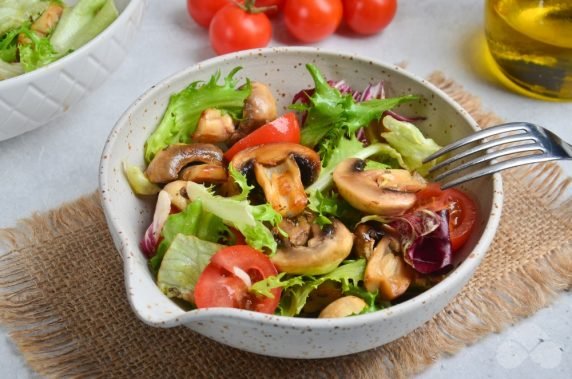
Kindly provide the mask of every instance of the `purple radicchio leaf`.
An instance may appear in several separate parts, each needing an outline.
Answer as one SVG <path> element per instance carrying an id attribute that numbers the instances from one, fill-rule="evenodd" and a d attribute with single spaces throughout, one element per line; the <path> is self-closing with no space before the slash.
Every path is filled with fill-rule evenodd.
<path id="1" fill-rule="evenodd" d="M 389 225 L 395 232 L 400 240 L 404 259 L 408 263 L 419 273 L 426 274 L 442 273 L 452 266 L 452 253 L 448 223 L 448 210 L 445 209 L 435 213 L 427 210 L 422 210 L 404 215 L 392 221 Z"/>
<path id="2" fill-rule="evenodd" d="M 171 201 L 167 192 L 162 189 L 159 193 L 152 222 L 146 231 L 143 238 L 140 243 L 140 247 L 144 255 L 148 258 L 154 257 L 158 245 L 162 229 L 170 213 L 171 207 Z"/>

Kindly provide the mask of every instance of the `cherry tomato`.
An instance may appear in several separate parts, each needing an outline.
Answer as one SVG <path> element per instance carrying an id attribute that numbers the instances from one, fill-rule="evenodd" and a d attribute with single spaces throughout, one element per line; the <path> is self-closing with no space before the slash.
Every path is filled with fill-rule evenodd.
<path id="1" fill-rule="evenodd" d="M 356 33 L 366 35 L 375 34 L 387 26 L 393 19 L 397 9 L 397 0 L 343 0 L 343 17 L 346 24 Z"/>
<path id="2" fill-rule="evenodd" d="M 196 23 L 205 28 L 208 28 L 211 21 L 214 16 L 217 12 L 219 10 L 226 5 L 229 4 L 229 0 L 187 0 L 187 9 L 189 14 L 193 19 Z"/>
<path id="3" fill-rule="evenodd" d="M 260 127 L 236 142 L 229 150 L 224 153 L 224 158 L 229 161 L 239 152 L 247 148 L 261 144 L 283 142 L 300 143 L 300 127 L 297 119 L 294 113 L 288 113 L 273 121 Z"/>
<path id="4" fill-rule="evenodd" d="M 453 189 L 441 190 L 438 184 L 432 182 L 423 190 L 417 193 L 417 208 L 424 208 L 436 211 L 449 208 L 449 228 L 452 250 L 456 251 L 462 247 L 468 239 L 474 227 L 477 216 L 477 208 L 475 202 L 467 195 L 459 190 Z"/>
<path id="5" fill-rule="evenodd" d="M 235 273 L 241 271 L 250 278 L 252 284 L 269 276 L 276 275 L 277 270 L 267 256 L 247 245 L 236 245 L 223 248 L 213 255 L 210 262 L 199 277 L 194 293 L 195 303 L 198 308 L 221 307 L 229 307 L 243 309 L 272 314 L 278 305 L 282 289 L 272 289 L 273 298 L 258 296 L 250 292 L 245 280 Z"/>
<path id="6" fill-rule="evenodd" d="M 343 9 L 341 0 L 289 0 L 285 3 L 283 11 L 285 24 L 289 32 L 300 41 L 307 43 L 317 42 L 331 35 L 337 28 L 341 22 Z"/>
<path id="7" fill-rule="evenodd" d="M 242 50 L 265 47 L 270 41 L 272 34 L 272 26 L 266 14 L 262 13 L 249 13 L 235 4 L 230 4 L 219 10 L 212 19 L 209 29 L 209 35 L 211 44 L 215 52 L 219 55 Z"/>
<path id="8" fill-rule="evenodd" d="M 284 0 L 256 0 L 255 5 L 260 8 L 264 7 L 273 6 L 276 8 L 269 10 L 265 12 L 267 15 L 272 16 L 277 15 L 281 10 L 283 6 Z"/>

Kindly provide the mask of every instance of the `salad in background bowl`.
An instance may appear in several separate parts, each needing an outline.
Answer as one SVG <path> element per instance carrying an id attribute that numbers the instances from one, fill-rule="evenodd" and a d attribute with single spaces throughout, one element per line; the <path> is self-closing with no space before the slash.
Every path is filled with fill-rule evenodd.
<path id="1" fill-rule="evenodd" d="M 61 115 L 96 88 L 117 68 L 124 58 L 141 19 L 145 0 L 87 0 L 71 1 L 49 0 L 0 0 L 0 140 L 8 139 L 43 125 Z"/>
<path id="2" fill-rule="evenodd" d="M 472 132 L 475 125 L 465 112 L 435 88 L 400 69 L 360 58 L 306 48 L 287 48 L 245 52 L 204 62 L 159 84 L 138 100 L 116 125 L 103 154 L 100 183 L 104 208 L 115 243 L 124 258 L 128 296 L 137 316 L 151 325 L 168 327 L 183 324 L 218 341 L 253 352 L 283 357 L 316 358 L 354 353 L 384 344 L 409 332 L 440 310 L 471 276 L 492 239 L 498 221 L 502 196 L 498 177 L 486 178 L 457 191 L 463 200 L 453 201 L 422 176 L 427 171 L 420 161 L 443 144 Z M 455 216 L 459 213 L 473 223 L 462 238 L 453 238 L 454 225 L 464 226 Z"/>

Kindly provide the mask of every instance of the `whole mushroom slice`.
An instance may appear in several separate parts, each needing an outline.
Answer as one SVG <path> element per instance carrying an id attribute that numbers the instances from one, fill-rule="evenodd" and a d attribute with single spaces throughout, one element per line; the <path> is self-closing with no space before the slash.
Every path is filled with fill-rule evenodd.
<path id="1" fill-rule="evenodd" d="M 364 275 L 364 285 L 367 291 L 372 292 L 379 291 L 379 296 L 385 300 L 392 300 L 403 294 L 407 289 L 415 278 L 415 273 L 411 267 L 405 262 L 401 256 L 395 253 L 392 247 L 394 243 L 390 237 L 383 237 L 376 247 L 367 263 Z"/>
<path id="2" fill-rule="evenodd" d="M 324 308 L 319 314 L 319 318 L 335 318 L 346 317 L 359 314 L 367 307 L 367 303 L 362 299 L 353 295 L 349 295 L 340 298 L 334 301 Z"/>
<path id="3" fill-rule="evenodd" d="M 234 143 L 257 128 L 277 118 L 277 110 L 276 101 L 271 91 L 268 86 L 262 83 L 254 81 L 250 83 L 251 85 L 251 92 L 245 101 L 242 118 L 235 133 L 231 136 L 231 143 Z"/>
<path id="4" fill-rule="evenodd" d="M 401 169 L 387 169 L 365 170 L 365 161 L 355 158 L 350 158 L 341 162 L 333 172 L 333 180 L 341 196 L 355 208 L 365 213 L 386 216 L 395 216 L 403 214 L 415 204 L 416 198 L 415 193 L 426 187 L 426 182 L 420 175 Z"/>
<path id="5" fill-rule="evenodd" d="M 266 199 L 277 212 L 286 217 L 294 217 L 303 212 L 308 202 L 304 187 L 312 183 L 318 176 L 321 168 L 319 155 L 313 150 L 302 145 L 291 143 L 275 143 L 260 145 L 246 149 L 236 154 L 231 161 L 231 165 L 248 177 L 255 176 L 257 182 L 262 188 Z"/>
<path id="6" fill-rule="evenodd" d="M 280 272 L 284 272 L 292 274 L 309 275 L 319 275 L 328 273 L 334 269 L 350 254 L 353 243 L 353 234 L 338 220 L 334 219 L 331 225 L 327 225 L 322 229 L 317 225 L 312 229 L 313 235 L 308 241 L 306 246 L 299 246 L 279 247 L 275 255 L 270 258 L 272 262 Z"/>
<path id="7" fill-rule="evenodd" d="M 181 171 L 186 167 L 192 164 L 200 164 L 202 163 L 222 166 L 223 154 L 222 150 L 216 146 L 211 144 L 197 143 L 192 144 L 175 144 L 171 145 L 157 153 L 146 169 L 145 174 L 150 181 L 156 183 L 167 183 L 178 179 Z"/>

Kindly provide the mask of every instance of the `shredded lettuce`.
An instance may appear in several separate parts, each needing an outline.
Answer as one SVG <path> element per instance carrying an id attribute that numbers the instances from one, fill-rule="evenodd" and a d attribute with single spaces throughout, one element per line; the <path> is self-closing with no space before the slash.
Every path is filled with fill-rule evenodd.
<path id="1" fill-rule="evenodd" d="M 215 243 L 227 240 L 232 235 L 227 227 L 219 217 L 207 211 L 199 199 L 190 203 L 184 211 L 170 215 L 165 223 L 161 232 L 162 240 L 159 245 L 156 253 L 148 262 L 154 270 L 158 269 L 166 253 L 175 239 L 180 234 L 191 236 L 195 236 L 201 240 L 208 241 Z"/>
<path id="2" fill-rule="evenodd" d="M 208 82 L 196 81 L 180 92 L 172 94 L 162 119 L 156 129 L 147 140 L 145 144 L 145 159 L 149 163 L 157 152 L 174 143 L 187 143 L 191 141 L 191 136 L 195 130 L 201 114 L 205 109 L 214 108 L 222 110 L 228 114 L 235 120 L 241 117 L 245 99 L 250 95 L 251 89 L 249 80 L 244 86 L 237 88 L 237 83 L 233 76 L 242 68 L 237 66 L 224 79 L 224 83 L 219 86 L 220 71 L 212 76 Z"/>
<path id="3" fill-rule="evenodd" d="M 55 51 L 61 54 L 67 53 L 71 50 L 76 50 L 95 37 L 111 24 L 118 16 L 118 12 L 115 5 L 114 0 L 80 0 L 71 8 L 66 8 L 50 39 Z"/>
<path id="4" fill-rule="evenodd" d="M 50 1 L 46 0 L 0 0 L 0 36 L 12 29 L 17 28 L 30 20 L 34 20 L 44 12 L 49 5 Z"/>
<path id="5" fill-rule="evenodd" d="M 385 116 L 382 121 L 383 125 L 388 131 L 380 134 L 388 143 L 392 147 L 401 155 L 408 169 L 412 171 L 416 170 L 422 175 L 426 175 L 431 165 L 423 165 L 423 159 L 442 148 L 430 138 L 426 138 L 414 124 L 404 121 L 400 121 L 391 116 Z"/>
<path id="6" fill-rule="evenodd" d="M 166 253 L 163 259 L 157 275 L 157 283 L 162 292 L 171 297 L 181 298 L 194 304 L 194 289 L 200 275 L 210 261 L 211 257 L 224 246 L 206 241 L 191 235 L 177 234 Z"/>
<path id="7" fill-rule="evenodd" d="M 67 53 L 59 53 L 55 50 L 50 41 L 47 37 L 40 37 L 34 32 L 29 29 L 24 29 L 22 32 L 29 38 L 31 42 L 26 44 L 19 44 L 19 52 L 20 62 L 26 72 L 32 71 L 55 61 L 59 59 Z"/>
<path id="8" fill-rule="evenodd" d="M 278 310 L 278 314 L 286 316 L 294 316 L 300 314 L 311 292 L 318 288 L 321 284 L 327 281 L 333 281 L 341 284 L 343 294 L 351 294 L 361 297 L 368 303 L 368 308 L 364 311 L 371 311 L 379 309 L 375 304 L 377 294 L 367 292 L 359 288 L 359 282 L 363 281 L 363 277 L 366 265 L 366 259 L 361 259 L 354 261 L 347 261 L 343 263 L 330 273 L 320 276 L 297 276 L 286 278 L 284 273 L 269 277 L 252 285 L 251 291 L 262 296 L 272 297 L 271 290 L 282 287 L 283 291 Z"/>

